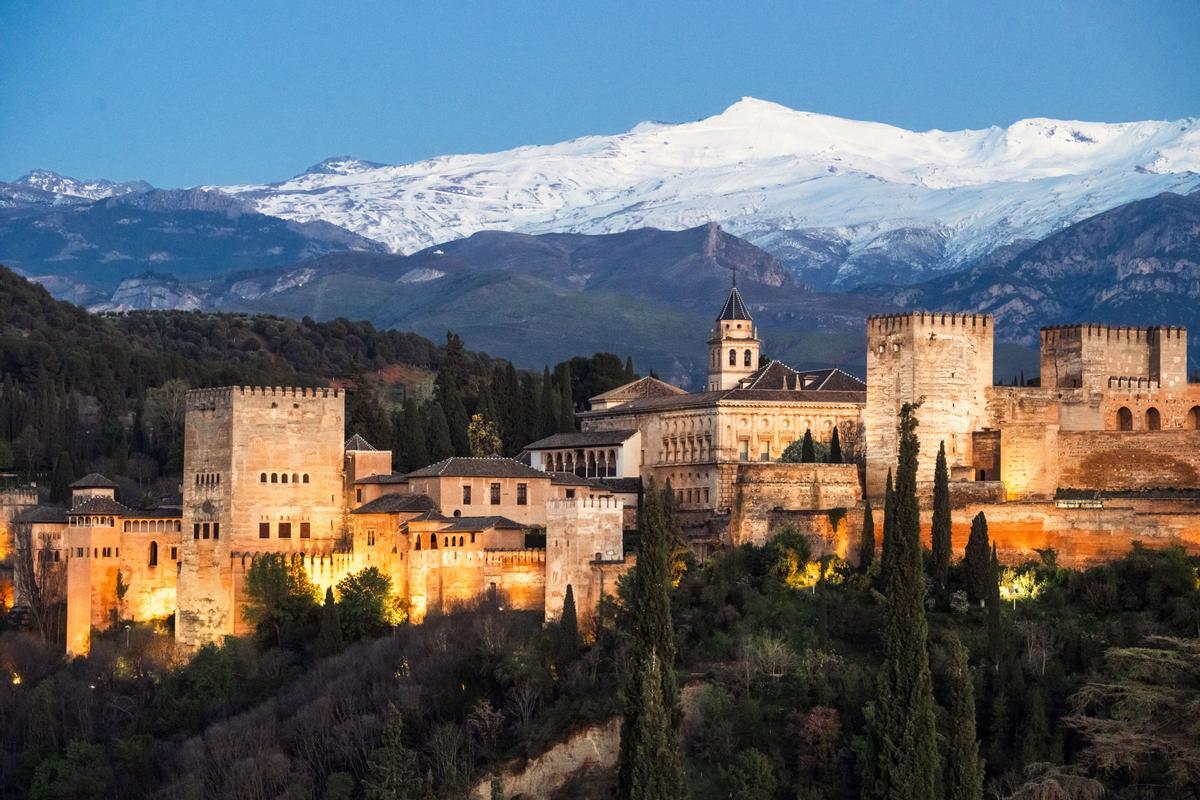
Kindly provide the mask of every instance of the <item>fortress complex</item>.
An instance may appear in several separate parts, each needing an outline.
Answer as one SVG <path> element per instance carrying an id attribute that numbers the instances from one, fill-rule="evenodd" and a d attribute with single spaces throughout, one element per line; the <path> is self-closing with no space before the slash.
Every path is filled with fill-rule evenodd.
<path id="1" fill-rule="evenodd" d="M 188 649 L 245 631 L 245 577 L 256 558 L 276 553 L 299 562 L 322 591 L 352 572 L 374 565 L 386 574 L 414 620 L 496 591 L 508 608 L 543 610 L 547 620 L 559 616 L 568 584 L 586 615 L 629 566 L 621 545 L 643 487 L 671 485 L 685 534 L 698 554 L 747 542 L 762 544 L 787 525 L 812 536 L 818 552 L 856 553 L 866 497 L 875 500 L 876 530 L 881 530 L 883 486 L 897 459 L 897 416 L 904 403 L 917 403 L 921 500 L 928 504 L 938 446 L 944 443 L 949 467 L 955 550 L 961 553 L 973 515 L 983 510 L 1002 558 L 1014 562 L 1053 547 L 1063 564 L 1084 564 L 1123 554 L 1134 540 L 1200 549 L 1200 385 L 1187 383 L 1186 333 L 1182 328 L 1075 325 L 1042 329 L 1040 386 L 993 385 L 994 319 L 983 314 L 911 312 L 867 319 L 867 382 L 836 368 L 802 370 L 760 359 L 760 334 L 736 285 L 731 290 L 707 338 L 708 376 L 703 391 L 692 393 L 649 376 L 593 397 L 578 432 L 558 434 L 530 444 L 520 458 L 451 458 L 404 475 L 391 472 L 392 455 L 345 431 L 345 395 L 338 389 L 235 387 L 195 390 L 187 394 L 182 504 L 138 513 L 116 502 L 113 482 L 94 474 L 75 482 L 69 509 L 37 505 L 34 491 L 11 489 L 0 496 L 0 547 L 7 551 L 18 528 L 36 552 L 37 569 L 61 573 L 67 602 L 67 645 L 74 654 L 88 651 L 91 631 L 119 620 L 174 617 L 177 640 Z M 808 432 L 823 446 L 837 430 L 845 463 L 782 463 L 779 456 Z M 26 602 L 18 574 L 15 603 Z"/>

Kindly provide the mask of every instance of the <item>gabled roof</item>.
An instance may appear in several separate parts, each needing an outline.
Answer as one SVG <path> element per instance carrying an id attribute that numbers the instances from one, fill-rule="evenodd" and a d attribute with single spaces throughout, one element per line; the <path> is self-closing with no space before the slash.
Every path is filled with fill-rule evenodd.
<path id="1" fill-rule="evenodd" d="M 471 531 L 478 532 L 491 529 L 504 530 L 523 530 L 531 527 L 502 516 L 482 516 L 478 517 L 456 517 L 451 519 L 451 524 L 441 530 L 445 532 L 467 532 Z"/>
<path id="2" fill-rule="evenodd" d="M 557 485 L 580 486 L 592 488 L 604 488 L 597 483 L 598 479 L 592 479 L 585 477 L 578 476 L 570 472 L 546 472 L 550 475 L 552 485 Z"/>
<path id="3" fill-rule="evenodd" d="M 407 521 L 405 525 L 409 522 L 421 522 L 428 521 L 445 522 L 450 521 L 450 518 L 446 517 L 435 509 L 431 509 L 421 513 Z"/>
<path id="4" fill-rule="evenodd" d="M 350 513 L 357 514 L 419 512 L 433 511 L 436 507 L 431 498 L 424 494 L 393 493 L 383 495 L 355 509 Z"/>
<path id="5" fill-rule="evenodd" d="M 647 376 L 615 388 L 590 398 L 592 402 L 616 403 L 643 397 L 675 396 L 686 394 L 685 390 L 661 380 L 652 376 Z"/>
<path id="6" fill-rule="evenodd" d="M 100 496 L 94 496 L 88 498 L 67 511 L 67 516 L 98 515 L 124 516 L 131 511 L 111 498 Z"/>
<path id="7" fill-rule="evenodd" d="M 117 484 L 99 473 L 90 473 L 70 484 L 69 488 L 75 489 L 92 488 L 106 488 L 117 489 Z"/>
<path id="8" fill-rule="evenodd" d="M 358 479 L 353 482 L 356 484 L 380 484 L 384 485 L 401 484 L 407 483 L 407 477 L 400 473 L 391 473 L 389 474 L 373 474 Z"/>
<path id="9" fill-rule="evenodd" d="M 735 284 L 731 289 L 730 293 L 718 316 L 718 320 L 725 321 L 732 321 L 736 320 L 753 321 L 740 294 Z"/>
<path id="10" fill-rule="evenodd" d="M 797 370 L 779 361 L 773 361 L 741 381 L 739 388 L 743 390 L 834 391 L 866 391 L 866 383 L 836 368 L 828 368 L 813 370 Z"/>
<path id="11" fill-rule="evenodd" d="M 21 523 L 66 523 L 66 509 L 55 506 L 33 506 L 22 511 L 15 515 L 14 521 Z"/>
<path id="12" fill-rule="evenodd" d="M 635 494 L 641 490 L 641 479 L 637 477 L 610 477 L 606 478 L 597 478 L 592 480 L 603 486 L 611 492 L 623 494 Z"/>
<path id="13" fill-rule="evenodd" d="M 554 434 L 525 446 L 527 450 L 598 447 L 622 444 L 638 432 L 636 429 L 620 429 L 616 430 L 602 430 Z"/>
<path id="14" fill-rule="evenodd" d="M 348 452 L 353 451 L 377 451 L 377 449 L 368 442 L 360 434 L 355 433 L 344 443 L 344 451 Z"/>
<path id="15" fill-rule="evenodd" d="M 508 477 L 515 478 L 548 479 L 547 474 L 510 458 L 495 456 L 491 457 L 451 457 L 407 474 L 406 478 L 445 477 Z"/>

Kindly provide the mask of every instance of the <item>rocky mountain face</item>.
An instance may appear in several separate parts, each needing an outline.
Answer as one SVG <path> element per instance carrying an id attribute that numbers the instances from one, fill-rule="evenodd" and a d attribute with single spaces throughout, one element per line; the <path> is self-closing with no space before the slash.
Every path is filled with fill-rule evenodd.
<path id="1" fill-rule="evenodd" d="M 1200 192 L 1185 196 L 1165 192 L 1152 198 L 1132 202 L 1081 221 L 1034 244 L 996 252 L 963 272 L 904 289 L 873 287 L 863 293 L 881 299 L 888 297 L 910 307 L 969 309 L 995 314 L 1000 337 L 1036 344 L 1039 326 L 1089 321 L 1131 325 L 1164 324 L 1187 326 L 1194 340 L 1200 332 Z"/>
<path id="2" fill-rule="evenodd" d="M 262 213 L 303 221 L 324 220 L 385 244 L 392 252 L 409 253 L 484 231 L 610 233 L 648 227 L 679 231 L 712 222 L 776 255 L 801 283 L 843 289 L 870 282 L 916 283 L 956 269 L 1014 241 L 1036 239 L 1109 208 L 1166 191 L 1189 192 L 1200 185 L 1200 119 L 1110 124 L 1039 119 L 1022 120 L 1004 129 L 914 132 L 886 125 L 795 111 L 747 97 L 714 117 L 679 125 L 644 123 L 625 133 L 487 154 L 447 156 L 406 165 L 382 166 L 345 157 L 331 159 L 290 180 L 269 184 L 211 187 L 244 198 Z"/>
<path id="3" fill-rule="evenodd" d="M 104 198 L 148 191 L 154 187 L 143 181 L 116 182 L 104 179 L 81 180 L 61 175 L 50 170 L 36 169 L 15 180 L 15 185 L 38 190 L 49 194 L 88 200 L 96 200 Z"/>

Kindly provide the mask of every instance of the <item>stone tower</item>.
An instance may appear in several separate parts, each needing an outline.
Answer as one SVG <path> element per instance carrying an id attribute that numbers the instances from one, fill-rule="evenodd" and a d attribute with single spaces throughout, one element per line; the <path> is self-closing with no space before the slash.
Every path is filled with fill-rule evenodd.
<path id="1" fill-rule="evenodd" d="M 867 324 L 867 393 L 864 423 L 866 432 L 867 496 L 874 499 L 883 495 L 887 471 L 897 463 L 897 415 L 903 403 L 923 401 L 917 413 L 920 448 L 918 482 L 932 481 L 939 443 L 944 441 L 951 475 L 971 473 L 973 433 L 988 424 L 986 391 L 993 381 L 993 318 L 989 315 L 969 313 L 909 312 L 869 317 Z"/>
<path id="2" fill-rule="evenodd" d="M 229 387 L 189 391 L 186 404 L 183 513 L 176 636 L 178 643 L 191 649 L 246 629 L 236 609 L 240 606 L 245 564 L 258 554 L 276 552 L 297 556 L 329 555 L 345 546 L 343 508 L 343 442 L 345 419 L 345 393 L 336 389 L 307 389 L 284 387 Z"/>
<path id="3" fill-rule="evenodd" d="M 754 324 L 737 288 L 736 279 L 717 319 L 708 339 L 709 367 L 707 391 L 717 391 L 736 388 L 740 380 L 748 377 L 758 368 L 761 343 L 757 336 Z"/>
<path id="4" fill-rule="evenodd" d="M 623 522 L 623 502 L 610 497 L 552 500 L 546 503 L 547 521 L 545 599 L 545 620 L 550 621 L 561 617 L 567 584 L 572 586 L 580 628 L 584 630 L 595 615 L 602 593 L 615 593 L 616 579 L 625 569 L 622 534 Z"/>

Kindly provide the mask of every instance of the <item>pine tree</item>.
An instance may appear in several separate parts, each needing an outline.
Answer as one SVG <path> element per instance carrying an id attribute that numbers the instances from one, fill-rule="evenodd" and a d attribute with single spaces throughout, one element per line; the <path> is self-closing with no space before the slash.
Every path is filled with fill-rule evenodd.
<path id="1" fill-rule="evenodd" d="M 976 716 L 973 684 L 968 665 L 967 651 L 957 637 L 952 637 L 950 643 L 950 657 L 949 676 L 951 697 L 949 751 L 947 755 L 947 773 L 945 777 L 945 789 L 948 800 L 982 800 L 984 769 L 979 753 L 980 747 L 976 732 Z"/>
<path id="2" fill-rule="evenodd" d="M 328 587 L 326 592 L 320 615 L 320 624 L 316 646 L 319 656 L 326 657 L 340 652 L 343 648 L 343 639 L 338 609 L 333 594 L 332 587 Z"/>
<path id="3" fill-rule="evenodd" d="M 858 562 L 861 570 L 866 572 L 874 560 L 875 554 L 875 542 L 873 512 L 872 506 L 869 500 L 865 502 Z"/>
<path id="4" fill-rule="evenodd" d="M 397 425 L 396 436 L 398 443 L 394 457 L 396 465 L 401 472 L 409 472 L 427 465 L 431 462 L 423 416 L 414 398 L 408 397 L 404 402 L 402 414 Z"/>
<path id="5" fill-rule="evenodd" d="M 674 669 L 675 647 L 670 610 L 669 585 L 669 534 L 664 517 L 662 496 L 652 483 L 639 506 L 639 560 L 632 576 L 630 611 L 633 625 L 622 689 L 624 707 L 619 755 L 617 796 L 622 799 L 671 800 L 684 795 L 684 782 L 679 744 L 682 716 L 677 681 Z"/>
<path id="6" fill-rule="evenodd" d="M 840 442 L 840 437 L 838 427 L 834 426 L 831 439 L 828 457 L 828 463 L 838 464 L 842 463 L 843 459 Z"/>
<path id="7" fill-rule="evenodd" d="M 55 462 L 51 483 L 51 499 L 56 502 L 65 503 L 70 498 L 70 483 L 75 480 L 75 469 L 70 453 L 64 450 L 59 453 Z"/>
<path id="8" fill-rule="evenodd" d="M 985 601 L 987 596 L 990 566 L 990 550 L 986 517 L 983 512 L 979 512 L 972 521 L 971 531 L 965 548 L 962 566 L 965 581 L 968 592 L 975 601 Z"/>
<path id="9" fill-rule="evenodd" d="M 427 404 L 427 425 L 426 429 L 428 458 L 433 463 L 455 455 L 455 451 L 452 442 L 450 432 L 445 414 L 440 404 L 434 401 Z"/>
<path id="10" fill-rule="evenodd" d="M 559 633 L 558 661 L 560 670 L 574 661 L 578 656 L 581 646 L 576 607 L 572 585 L 568 583 L 566 589 L 562 611 L 559 622 Z"/>
<path id="11" fill-rule="evenodd" d="M 435 401 L 443 410 L 451 442 L 455 455 L 465 456 L 471 454 L 467 432 L 469 420 L 463 400 L 461 389 L 449 370 L 444 369 L 439 375 L 436 381 Z"/>
<path id="12" fill-rule="evenodd" d="M 1051 739 L 1047 714 L 1042 692 L 1037 683 L 1031 682 L 1028 687 L 1022 717 L 1024 728 L 1021 739 L 1021 761 L 1025 764 L 1050 761 L 1050 749 Z"/>
<path id="13" fill-rule="evenodd" d="M 946 460 L 944 442 L 939 447 L 934 476 L 932 524 L 931 534 L 933 583 L 939 590 L 944 591 L 947 583 L 951 558 L 952 548 L 951 516 L 948 472 Z"/>
<path id="14" fill-rule="evenodd" d="M 549 367 L 544 367 L 542 378 L 540 408 L 541 416 L 539 433 L 538 438 L 543 438 L 559 432 L 559 410 L 558 396 L 554 394 Z"/>
<path id="15" fill-rule="evenodd" d="M 403 743 L 403 719 L 398 710 L 392 705 L 386 713 L 382 745 L 370 753 L 367 765 L 367 775 L 363 778 L 364 795 L 367 800 L 419 800 L 429 794 L 432 782 L 428 776 L 423 778 L 420 773 L 418 754 Z"/>
<path id="16" fill-rule="evenodd" d="M 867 788 L 866 796 L 894 800 L 933 800 L 937 767 L 935 717 L 927 645 L 927 625 L 924 606 L 925 585 L 921 560 L 920 520 L 916 489 L 919 442 L 916 435 L 916 405 L 904 404 L 899 415 L 899 464 L 895 485 L 895 531 L 890 538 L 891 555 L 886 588 L 887 599 L 884 635 L 884 661 L 880 669 L 872 727 L 873 746 L 876 756 L 874 785 Z"/>
<path id="17" fill-rule="evenodd" d="M 816 461 L 814 444 L 811 429 L 806 429 L 802 443 L 801 463 L 813 463 Z"/>

